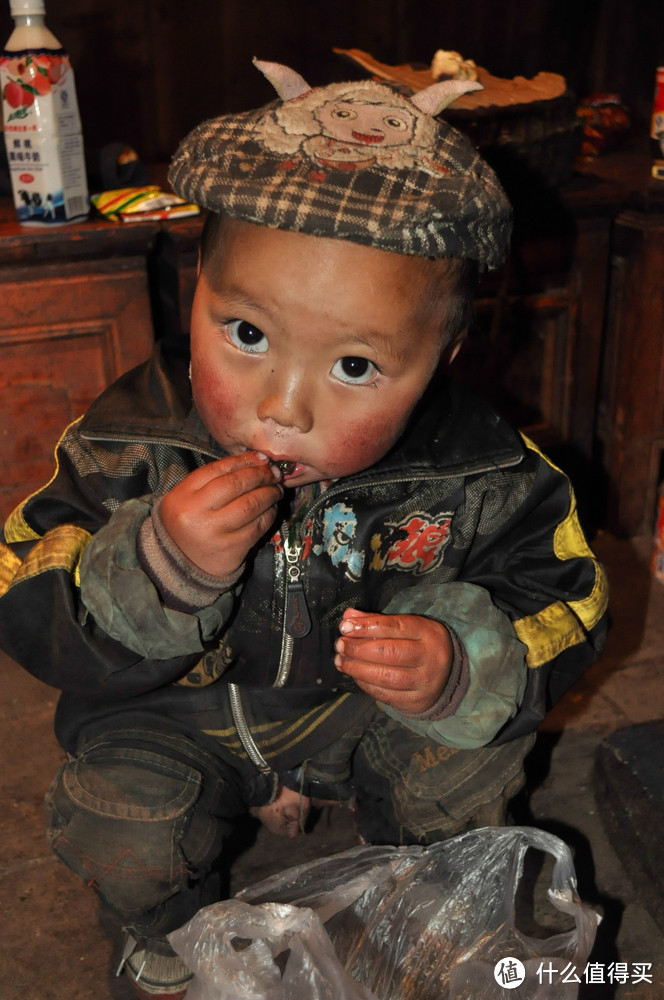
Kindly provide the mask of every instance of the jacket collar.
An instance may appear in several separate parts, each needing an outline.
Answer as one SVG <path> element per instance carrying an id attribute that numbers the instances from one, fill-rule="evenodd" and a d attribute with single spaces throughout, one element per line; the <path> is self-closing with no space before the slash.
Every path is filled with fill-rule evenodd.
<path id="1" fill-rule="evenodd" d="M 158 341 L 148 361 L 124 374 L 95 400 L 84 416 L 80 426 L 80 433 L 85 439 L 137 441 L 169 441 L 215 457 L 223 457 L 224 451 L 209 435 L 193 407 L 189 377 L 189 339 L 186 335 Z"/>
<path id="2" fill-rule="evenodd" d="M 484 471 L 494 468 L 511 466 L 519 463 L 524 455 L 524 446 L 520 437 L 512 427 L 496 413 L 492 406 L 450 378 L 438 377 L 432 383 L 412 416 L 404 434 L 395 448 L 373 467 L 373 472 L 381 472 L 393 476 L 400 472 L 411 477 L 418 474 L 425 476 L 435 470 L 440 475 L 450 476 Z"/>

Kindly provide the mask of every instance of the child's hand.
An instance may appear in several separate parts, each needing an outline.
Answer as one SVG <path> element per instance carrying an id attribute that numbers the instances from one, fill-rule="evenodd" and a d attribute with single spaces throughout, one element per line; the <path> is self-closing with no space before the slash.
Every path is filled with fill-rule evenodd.
<path id="1" fill-rule="evenodd" d="M 190 560 L 207 573 L 221 578 L 231 576 L 243 563 L 249 551 L 268 530 L 276 517 L 276 505 L 283 494 L 280 470 L 263 456 L 252 451 L 218 460 L 195 470 L 163 497 L 160 514 L 163 524 L 171 538 Z"/>
<path id="2" fill-rule="evenodd" d="M 335 663 L 338 669 L 354 678 L 359 687 L 375 699 L 406 714 L 418 714 L 426 711 L 434 705 L 442 693 L 450 672 L 453 652 L 450 635 L 441 623 L 423 616 L 403 614 L 389 615 L 362 612 L 355 609 L 347 609 L 340 624 L 341 638 L 337 640 Z"/>
<path id="3" fill-rule="evenodd" d="M 297 836 L 307 817 L 311 804 L 310 799 L 280 784 L 276 799 L 268 805 L 250 808 L 250 812 L 255 816 L 273 833 L 293 838 Z"/>

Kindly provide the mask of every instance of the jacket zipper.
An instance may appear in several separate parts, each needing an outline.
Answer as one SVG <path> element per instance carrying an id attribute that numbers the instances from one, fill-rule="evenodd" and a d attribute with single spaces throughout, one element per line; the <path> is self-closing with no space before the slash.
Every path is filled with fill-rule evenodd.
<path id="1" fill-rule="evenodd" d="M 231 710 L 235 727 L 241 742 L 250 760 L 261 773 L 267 774 L 272 773 L 272 769 L 260 752 L 253 738 L 245 717 L 238 685 L 229 682 L 228 687 Z"/>
<path id="2" fill-rule="evenodd" d="M 282 532 L 285 567 L 285 585 L 283 599 L 283 616 L 281 649 L 278 670 L 273 686 L 282 687 L 287 680 L 292 660 L 295 639 L 304 637 L 311 631 L 311 621 L 302 579 L 302 568 L 301 559 L 304 543 L 297 545 L 291 543 L 286 533 Z"/>

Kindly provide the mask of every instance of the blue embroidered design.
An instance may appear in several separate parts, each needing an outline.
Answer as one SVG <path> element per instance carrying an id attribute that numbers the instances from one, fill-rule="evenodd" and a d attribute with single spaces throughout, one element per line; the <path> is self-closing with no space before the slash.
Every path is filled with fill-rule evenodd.
<path id="1" fill-rule="evenodd" d="M 323 537 L 323 544 L 314 546 L 313 550 L 317 555 L 326 552 L 335 567 L 345 563 L 346 569 L 346 575 L 352 578 L 359 578 L 363 567 L 364 557 L 362 552 L 353 548 L 357 527 L 357 519 L 354 511 L 343 503 L 337 503 L 324 512 Z"/>

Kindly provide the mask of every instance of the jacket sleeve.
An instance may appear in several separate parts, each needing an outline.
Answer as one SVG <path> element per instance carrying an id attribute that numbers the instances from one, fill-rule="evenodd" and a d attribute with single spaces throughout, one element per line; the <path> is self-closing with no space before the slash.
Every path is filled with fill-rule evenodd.
<path id="1" fill-rule="evenodd" d="M 191 612 L 175 609 L 163 603 L 156 585 L 144 569 L 138 554 L 137 538 L 144 521 L 150 516 L 154 497 L 143 497 L 126 501 L 112 514 L 110 519 L 89 542 L 81 559 L 81 599 L 85 609 L 83 620 L 90 613 L 107 634 L 143 657 L 162 659 L 202 652 L 205 644 L 213 639 L 228 619 L 235 603 L 233 589 L 227 589 L 208 605 Z"/>
<path id="2" fill-rule="evenodd" d="M 127 455 L 126 445 L 117 450 L 117 466 L 113 468 L 113 455 L 106 454 L 104 473 L 96 461 L 94 447 L 81 439 L 76 423 L 66 430 L 56 452 L 56 471 L 52 480 L 18 507 L 6 520 L 0 545 L 0 647 L 39 679 L 61 690 L 85 695 L 123 698 L 149 691 L 178 679 L 199 660 L 206 639 L 223 620 L 231 595 L 197 615 L 160 610 L 155 587 L 130 559 L 130 524 L 138 525 L 150 510 L 146 500 L 122 501 L 127 488 L 127 464 L 132 468 L 132 489 L 147 493 L 154 487 L 154 470 Z M 112 575 L 120 590 L 120 603 L 140 591 L 141 595 L 132 624 L 138 634 L 144 625 L 158 639 L 149 650 L 141 641 L 127 644 L 125 633 L 115 628 L 119 609 L 98 599 L 93 615 L 81 599 L 81 587 L 85 564 L 95 562 L 96 572 Z M 115 555 L 102 570 L 100 551 Z M 163 640 L 163 627 L 168 625 L 170 644 Z M 86 553 L 99 534 L 99 542 Z"/>
<path id="3" fill-rule="evenodd" d="M 524 461 L 510 469 L 497 469 L 468 486 L 466 507 L 456 532 L 473 538 L 470 544 L 458 543 L 460 567 L 456 582 L 425 588 L 419 586 L 398 596 L 386 609 L 391 613 L 420 613 L 450 624 L 464 644 L 470 667 L 470 685 L 454 715 L 436 722 L 421 722 L 397 715 L 403 723 L 435 740 L 462 748 L 501 743 L 536 730 L 548 711 L 602 652 L 608 626 L 608 585 L 604 570 L 592 552 L 579 523 L 576 500 L 569 480 L 526 438 Z"/>
<path id="4" fill-rule="evenodd" d="M 518 638 L 509 617 L 497 609 L 486 589 L 468 583 L 452 582 L 447 584 L 416 587 L 398 594 L 384 610 L 389 614 L 417 614 L 436 619 L 451 627 L 463 645 L 469 666 L 468 686 L 455 713 L 434 721 L 425 721 L 406 716 L 387 706 L 383 706 L 387 713 L 418 733 L 440 743 L 460 749 L 470 749 L 486 745 L 518 710 L 526 687 L 526 648 Z"/>
<path id="5" fill-rule="evenodd" d="M 602 652 L 608 629 L 608 583 L 605 570 L 592 552 L 580 524 L 575 494 L 567 477 L 525 437 L 526 452 L 520 473 L 512 472 L 513 485 L 501 483 L 502 477 L 495 477 L 494 490 L 486 495 L 479 527 L 462 577 L 486 589 L 497 607 L 510 619 L 516 635 L 526 648 L 526 688 L 517 712 L 496 735 L 493 742 L 502 742 L 535 730 L 551 708 Z"/>

